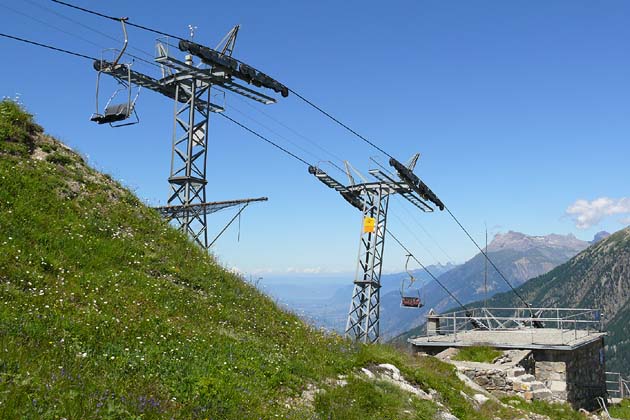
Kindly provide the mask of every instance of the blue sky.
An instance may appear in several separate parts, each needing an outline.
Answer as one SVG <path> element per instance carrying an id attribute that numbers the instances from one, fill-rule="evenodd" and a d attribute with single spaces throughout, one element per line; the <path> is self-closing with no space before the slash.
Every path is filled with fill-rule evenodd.
<path id="1" fill-rule="evenodd" d="M 234 24 L 242 24 L 234 56 L 259 68 L 314 101 L 403 161 L 416 152 L 423 154 L 416 171 L 480 241 L 487 223 L 491 233 L 514 230 L 530 234 L 571 233 L 589 241 L 597 230 L 615 231 L 630 223 L 629 175 L 630 97 L 630 3 L 621 1 L 506 1 L 294 2 L 190 2 L 181 8 L 167 1 L 140 2 L 76 0 L 76 4 L 186 37 L 189 23 L 198 27 L 194 40 L 213 47 Z M 217 200 L 268 195 L 269 202 L 250 206 L 242 216 L 240 242 L 234 225 L 212 250 L 222 263 L 249 273 L 354 272 L 361 216 L 306 172 L 306 168 L 225 120 L 216 117 L 211 119 L 208 199 Z M 89 62 L 1 38 L 0 96 L 19 97 L 47 130 L 89 158 L 90 164 L 117 177 L 150 204 L 164 204 L 167 197 L 173 102 L 150 91 L 141 92 L 137 105 L 142 124 L 118 130 L 88 122 L 94 107 L 95 74 Z M 385 158 L 292 96 L 265 107 L 227 95 L 227 113 L 312 162 L 347 159 L 364 174 L 372 166 L 369 157 Z M 115 42 L 73 22 L 69 18 L 119 39 L 121 31 L 117 23 L 86 15 L 45 0 L 0 1 L 0 26 L 3 32 L 97 56 L 102 48 L 120 47 Z M 466 260 L 477 251 L 446 213 L 420 214 L 402 200 L 391 199 L 389 227 L 426 263 Z M 404 266 L 404 254 L 393 241 L 386 242 L 385 271 L 397 271 Z M 153 53 L 154 35 L 130 28 L 130 47 Z M 227 211 L 210 217 L 210 232 L 218 232 L 235 212 Z M 137 61 L 133 68 L 157 76 L 154 68 Z M 324 163 L 324 168 L 341 181 L 344 176 Z"/>

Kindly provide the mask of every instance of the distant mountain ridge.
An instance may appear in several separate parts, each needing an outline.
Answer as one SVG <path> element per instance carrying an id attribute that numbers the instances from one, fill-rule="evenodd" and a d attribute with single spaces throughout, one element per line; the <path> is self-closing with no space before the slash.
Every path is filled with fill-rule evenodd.
<path id="1" fill-rule="evenodd" d="M 630 374 L 630 226 L 597 242 L 567 262 L 546 274 L 528 281 L 518 290 L 531 305 L 546 307 L 572 307 L 602 309 L 604 322 L 610 335 L 606 340 L 607 346 L 607 369 L 624 372 L 626 376 Z M 518 304 L 513 294 L 505 293 L 496 296 L 488 302 L 488 306 L 512 306 Z"/>
<path id="2" fill-rule="evenodd" d="M 589 246 L 589 242 L 580 240 L 571 234 L 567 235 L 552 234 L 543 236 L 534 236 L 512 231 L 505 233 L 497 234 L 488 246 L 488 256 L 515 288 L 527 280 L 545 273 L 568 260 Z M 389 312 L 391 320 L 384 319 L 385 323 L 381 328 L 386 338 L 391 338 L 424 323 L 426 313 L 432 308 L 439 312 L 456 306 L 456 302 L 435 281 L 431 281 L 420 289 L 420 295 L 426 305 L 418 310 L 412 311 L 398 307 L 393 294 L 387 294 L 381 298 L 383 319 Z M 485 257 L 480 252 L 470 260 L 439 276 L 438 279 L 464 304 L 484 299 L 486 292 L 486 285 L 484 281 L 485 265 Z M 488 298 L 499 292 L 508 291 L 509 287 L 497 272 L 489 265 L 487 283 Z"/>
<path id="3" fill-rule="evenodd" d="M 607 234 L 603 239 L 601 232 L 596 235 L 592 245 L 563 264 L 544 274 L 528 281 L 516 290 L 531 305 L 541 307 L 556 307 L 601 309 L 603 313 L 602 318 L 608 333 L 606 340 L 606 356 L 607 370 L 621 372 L 626 376 L 630 376 L 630 226 L 611 235 Z M 522 302 L 512 292 L 498 293 L 487 302 L 487 307 L 510 307 L 521 306 Z M 417 327 L 397 337 L 394 341 L 402 343 L 408 338 L 422 333 L 422 327 Z M 475 308 L 484 304 L 481 300 L 469 305 Z"/>
<path id="4" fill-rule="evenodd" d="M 592 244 L 596 243 L 606 238 L 611 235 L 609 232 L 605 231 L 601 231 L 597 233 L 596 233 L 591 243 Z"/>
<path id="5" fill-rule="evenodd" d="M 520 251 L 525 251 L 536 248 L 545 247 L 555 249 L 565 250 L 569 252 L 578 252 L 584 249 L 589 243 L 578 239 L 572 234 L 565 235 L 551 234 L 544 236 L 530 236 L 519 232 L 509 231 L 504 234 L 497 234 L 488 247 L 488 252 L 495 252 L 504 249 L 508 249 Z"/>

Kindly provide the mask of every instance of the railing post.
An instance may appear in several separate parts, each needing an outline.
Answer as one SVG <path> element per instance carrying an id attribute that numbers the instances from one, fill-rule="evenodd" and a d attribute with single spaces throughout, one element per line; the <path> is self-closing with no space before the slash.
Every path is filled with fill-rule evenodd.
<path id="1" fill-rule="evenodd" d="M 557 319 L 556 317 L 557 324 L 557 328 L 560 329 L 561 329 L 560 321 L 559 308 L 556 309 L 557 315 Z"/>
<path id="2" fill-rule="evenodd" d="M 453 325 L 454 339 L 456 339 L 457 332 L 456 323 L 456 314 L 457 313 L 453 312 Z"/>

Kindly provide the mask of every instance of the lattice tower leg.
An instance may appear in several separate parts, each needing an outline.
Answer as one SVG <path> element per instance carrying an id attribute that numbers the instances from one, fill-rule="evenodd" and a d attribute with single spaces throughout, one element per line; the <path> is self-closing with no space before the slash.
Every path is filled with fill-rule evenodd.
<path id="1" fill-rule="evenodd" d="M 211 85 L 192 78 L 183 78 L 177 81 L 174 120 L 171 167 L 171 173 L 169 179 L 171 194 L 168 200 L 168 205 L 192 205 L 206 202 L 206 169 L 208 138 L 209 107 L 201 105 L 202 101 L 209 105 Z M 208 245 L 207 224 L 206 215 L 199 206 L 197 211 L 192 209 L 184 212 L 182 216 L 175 219 L 181 230 L 187 233 L 201 246 L 207 249 Z"/>
<path id="2" fill-rule="evenodd" d="M 378 342 L 380 334 L 379 328 L 380 314 L 380 283 L 386 226 L 386 220 L 389 198 L 388 191 L 380 186 L 373 189 L 365 189 L 362 194 L 364 195 L 366 204 L 363 210 L 363 216 L 360 239 L 358 260 L 351 303 L 348 316 L 345 334 L 357 341 L 368 343 Z M 368 217 L 374 218 L 376 222 L 374 232 L 365 232 L 363 228 L 363 221 Z"/>

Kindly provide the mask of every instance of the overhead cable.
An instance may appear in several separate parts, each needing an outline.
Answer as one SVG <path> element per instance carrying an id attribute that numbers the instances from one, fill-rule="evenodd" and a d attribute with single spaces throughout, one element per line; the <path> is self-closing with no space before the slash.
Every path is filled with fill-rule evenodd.
<path id="1" fill-rule="evenodd" d="M 267 118 L 273 121 L 287 130 L 291 132 L 295 135 L 305 140 L 321 151 L 326 154 L 334 160 L 329 161 L 333 167 L 345 174 L 345 170 L 335 163 L 335 161 L 342 162 L 344 160 L 326 148 L 320 145 L 316 141 L 293 128 L 279 120 L 273 116 L 269 113 L 252 104 L 248 101 L 246 101 L 238 96 L 235 96 L 236 99 L 243 103 L 257 112 L 263 115 Z"/>
<path id="2" fill-rule="evenodd" d="M 293 89 L 288 90 L 309 105 L 357 137 L 370 146 L 392 159 L 395 159 L 383 149 L 350 127 L 328 112 Z M 448 208 L 445 207 L 450 215 L 471 240 L 510 288 L 528 308 L 530 306 L 527 302 L 516 290 L 498 268 L 481 248 L 464 227 Z M 220 115 L 236 124 L 292 157 L 310 167 L 308 162 L 284 148 L 228 116 L 222 113 Z M 30 41 L 4 34 L 0 34 L 2 36 L 24 42 L 92 60 L 97 59 L 85 55 Z M 78 6 L 59 0 L 50 0 L 56 3 L 104 18 L 116 21 L 120 21 L 121 19 Z M 137 28 L 165 36 L 185 41 L 184 38 L 155 29 L 142 25 L 136 24 L 127 20 L 126 24 Z M 212 50 L 222 55 L 222 53 L 215 50 Z M 234 60 L 241 62 L 239 59 Z"/>
<path id="3" fill-rule="evenodd" d="M 6 34 L 0 32 L 0 36 L 29 44 L 38 46 L 56 51 L 94 61 L 98 60 L 96 58 L 83 54 L 52 46 L 40 43 L 26 39 Z"/>
<path id="4" fill-rule="evenodd" d="M 497 272 L 500 276 L 510 288 L 515 295 L 526 305 L 529 309 L 531 306 L 524 298 L 512 285 L 499 269 L 489 257 L 486 252 L 482 249 L 471 235 L 464 227 L 447 206 L 444 207 L 453 219 L 466 234 L 470 240 L 474 243 L 481 253 Z"/>
<path id="5" fill-rule="evenodd" d="M 466 311 L 467 309 L 457 297 L 436 277 L 426 266 L 422 264 L 400 240 L 387 228 L 386 231 L 407 253 L 407 254 L 411 256 L 423 269 L 436 283 L 444 289 L 447 293 L 462 309 Z"/>
<path id="6" fill-rule="evenodd" d="M 25 0 L 30 4 L 57 16 L 58 16 L 86 29 L 98 34 L 111 40 L 118 41 L 118 39 L 108 34 L 98 30 L 90 26 L 78 21 L 37 3 L 32 0 Z M 74 37 L 103 49 L 103 46 L 74 33 L 62 29 L 29 15 L 10 8 L 4 5 L 0 5 L 26 17 Z M 144 63 L 156 67 L 161 67 L 154 62 L 142 58 L 127 52 L 124 54 Z M 142 53 L 153 58 L 153 55 L 141 49 L 130 46 L 129 48 Z"/>
<path id="7" fill-rule="evenodd" d="M 51 0 L 54 2 L 72 8 L 91 14 L 104 18 L 116 21 L 120 21 L 122 19 L 117 17 L 111 16 L 88 9 L 71 4 L 60 0 Z M 161 35 L 173 38 L 180 40 L 185 40 L 185 39 L 175 35 L 170 34 L 151 28 L 141 25 L 126 21 L 127 25 L 151 32 Z"/>
<path id="8" fill-rule="evenodd" d="M 233 105 L 229 105 L 229 109 L 252 121 L 270 132 L 278 138 L 280 138 L 286 141 L 298 149 L 302 152 L 308 155 L 317 160 L 321 160 L 320 157 L 301 146 L 297 143 L 279 133 L 265 124 L 261 122 L 249 115 L 243 112 L 237 108 Z M 332 162 L 330 162 L 334 165 L 340 170 L 343 170 Z"/>
<path id="9" fill-rule="evenodd" d="M 290 91 L 303 101 L 321 113 L 359 138 L 364 142 L 385 155 L 391 158 L 394 157 L 380 147 L 347 125 L 319 106 L 294 90 L 289 88 Z M 120 18 L 108 15 L 85 8 L 81 7 L 59 0 L 52 0 L 53 2 L 72 8 L 91 14 L 104 18 L 116 21 L 120 21 Z M 125 23 L 130 26 L 165 36 L 171 37 L 179 40 L 186 41 L 184 38 L 155 29 L 142 25 L 136 24 L 128 20 Z M 222 53 L 211 48 L 209 49 L 223 55 Z M 242 62 L 238 59 L 234 59 L 240 63 Z"/>
<path id="10" fill-rule="evenodd" d="M 236 120 L 230 117 L 224 113 L 219 113 L 217 114 L 229 120 L 252 134 L 253 134 L 286 154 L 299 161 L 307 166 L 311 166 L 307 161 L 288 150 L 248 127 Z"/>
<path id="11" fill-rule="evenodd" d="M 390 158 L 394 158 L 390 154 L 374 143 L 351 128 L 329 113 L 291 88 L 289 88 L 289 91 L 306 103 L 333 121 L 347 130 L 372 147 Z"/>
<path id="12" fill-rule="evenodd" d="M 280 150 L 286 154 L 299 161 L 309 167 L 310 163 L 283 147 L 257 132 L 225 114 L 226 113 L 218 113 L 223 117 L 258 137 L 264 141 Z M 86 59 L 97 61 L 97 59 L 93 57 L 79 53 L 45 44 L 14 36 L 2 33 L 0 33 L 0 37 L 3 37 L 34 45 L 56 51 Z"/>

